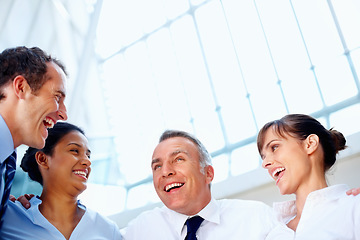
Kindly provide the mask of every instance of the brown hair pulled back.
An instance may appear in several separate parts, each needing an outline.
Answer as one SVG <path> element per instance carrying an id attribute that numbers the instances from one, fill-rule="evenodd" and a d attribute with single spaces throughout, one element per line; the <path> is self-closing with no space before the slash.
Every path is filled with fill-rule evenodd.
<path id="1" fill-rule="evenodd" d="M 340 151 L 346 148 L 346 140 L 342 133 L 336 130 L 332 129 L 328 130 L 318 121 L 312 117 L 308 115 L 302 114 L 288 114 L 280 119 L 269 122 L 265 124 L 259 132 L 257 139 L 257 144 L 258 150 L 260 154 L 264 144 L 265 135 L 268 129 L 271 128 L 281 137 L 286 137 L 285 134 L 287 134 L 300 140 L 304 140 L 311 134 L 316 134 L 319 138 L 320 143 L 323 149 L 324 155 L 324 170 L 327 171 L 332 167 L 336 160 L 336 154 Z"/>

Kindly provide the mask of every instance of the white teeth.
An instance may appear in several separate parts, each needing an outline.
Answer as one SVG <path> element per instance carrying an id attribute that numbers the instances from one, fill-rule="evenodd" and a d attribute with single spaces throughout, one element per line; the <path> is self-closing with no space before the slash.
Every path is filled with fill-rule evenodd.
<path id="1" fill-rule="evenodd" d="M 74 171 L 74 174 L 82 176 L 86 178 L 88 177 L 85 175 L 87 175 L 86 172 L 82 171 Z"/>
<path id="2" fill-rule="evenodd" d="M 53 120 L 50 118 L 45 118 L 45 120 L 44 120 L 47 124 L 47 128 L 53 128 L 54 124 L 55 124 Z"/>
<path id="3" fill-rule="evenodd" d="M 180 187 L 185 184 L 181 183 L 174 183 L 169 185 L 168 184 L 165 188 L 165 192 L 166 190 L 167 192 L 171 189 L 175 187 Z"/>
<path id="4" fill-rule="evenodd" d="M 282 171 L 286 170 L 284 169 L 286 168 L 282 167 L 277 169 L 272 173 L 273 178 L 275 178 L 276 174 L 281 172 Z"/>

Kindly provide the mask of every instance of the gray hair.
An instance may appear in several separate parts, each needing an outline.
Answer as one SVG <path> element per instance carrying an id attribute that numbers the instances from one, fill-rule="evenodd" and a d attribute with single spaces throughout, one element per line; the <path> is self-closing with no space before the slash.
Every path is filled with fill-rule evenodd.
<path id="1" fill-rule="evenodd" d="M 193 142 L 197 147 L 200 158 L 199 160 L 201 168 L 205 168 L 207 166 L 212 165 L 212 162 L 211 157 L 209 153 L 203 144 L 194 136 L 189 133 L 183 131 L 177 130 L 165 130 L 160 137 L 159 142 L 160 143 L 165 140 L 172 138 L 178 137 L 182 137 L 187 139 Z"/>

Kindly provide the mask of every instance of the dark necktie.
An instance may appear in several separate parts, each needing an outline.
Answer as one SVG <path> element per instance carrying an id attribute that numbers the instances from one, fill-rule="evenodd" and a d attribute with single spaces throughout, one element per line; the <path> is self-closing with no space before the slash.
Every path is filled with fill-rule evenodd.
<path id="1" fill-rule="evenodd" d="M 185 240 L 197 240 L 196 235 L 196 233 L 197 231 L 204 219 L 202 217 L 198 216 L 193 216 L 195 217 L 190 218 L 186 221 L 187 229 L 187 234 L 185 238 Z"/>
<path id="2" fill-rule="evenodd" d="M 6 167 L 4 179 L 5 181 L 5 186 L 2 199 L 1 198 L 0 215 L 0 228 L 1 228 L 3 220 L 3 216 L 5 212 L 7 205 L 7 201 L 8 201 L 11 188 L 12 182 L 13 181 L 16 169 L 16 152 L 14 151 L 4 162 L 4 163 Z"/>

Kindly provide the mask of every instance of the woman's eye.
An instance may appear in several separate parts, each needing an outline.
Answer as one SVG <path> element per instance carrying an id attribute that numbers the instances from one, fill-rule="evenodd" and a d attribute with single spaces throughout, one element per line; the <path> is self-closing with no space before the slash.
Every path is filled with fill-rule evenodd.
<path id="1" fill-rule="evenodd" d="M 272 151 L 275 151 L 278 147 L 278 145 L 274 145 L 271 147 Z"/>
<path id="2" fill-rule="evenodd" d="M 76 149 L 72 149 L 69 151 L 77 153 L 80 152 Z"/>

